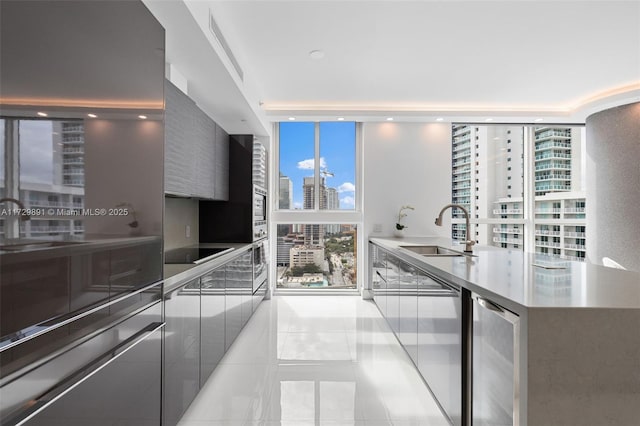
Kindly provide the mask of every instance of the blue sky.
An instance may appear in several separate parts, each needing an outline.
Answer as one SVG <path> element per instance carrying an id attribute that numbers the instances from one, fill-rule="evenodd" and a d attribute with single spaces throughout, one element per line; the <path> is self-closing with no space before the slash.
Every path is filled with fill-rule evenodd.
<path id="1" fill-rule="evenodd" d="M 320 127 L 320 167 L 334 175 L 326 177 L 326 186 L 338 189 L 341 209 L 354 209 L 355 171 L 355 122 L 321 122 Z M 293 184 L 293 208 L 301 208 L 303 199 L 302 185 L 304 177 L 312 177 L 314 173 L 314 122 L 281 122 L 280 127 L 280 172 L 291 179 Z"/>

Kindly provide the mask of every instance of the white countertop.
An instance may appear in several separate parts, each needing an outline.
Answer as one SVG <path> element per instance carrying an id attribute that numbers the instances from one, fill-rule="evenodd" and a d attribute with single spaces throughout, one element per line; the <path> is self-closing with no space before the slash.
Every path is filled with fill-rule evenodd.
<path id="1" fill-rule="evenodd" d="M 583 262 L 565 260 L 545 255 L 488 246 L 473 246 L 473 257 L 426 257 L 401 248 L 402 245 L 437 245 L 459 251 L 463 251 L 464 245 L 452 244 L 452 240 L 438 237 L 416 237 L 390 238 L 370 238 L 370 242 L 392 251 L 400 257 L 412 260 L 414 264 L 445 279 L 493 300 L 509 309 L 519 310 L 523 308 L 625 308 L 640 309 L 640 273 L 621 270 Z M 533 264 L 546 266 L 565 267 L 562 269 L 546 269 Z"/>
<path id="2" fill-rule="evenodd" d="M 234 250 L 221 255 L 201 264 L 165 264 L 163 269 L 164 285 L 164 294 L 169 292 L 186 281 L 192 280 L 225 263 L 253 247 L 253 243 L 202 243 L 192 245 L 185 247 L 194 248 L 233 248 Z"/>

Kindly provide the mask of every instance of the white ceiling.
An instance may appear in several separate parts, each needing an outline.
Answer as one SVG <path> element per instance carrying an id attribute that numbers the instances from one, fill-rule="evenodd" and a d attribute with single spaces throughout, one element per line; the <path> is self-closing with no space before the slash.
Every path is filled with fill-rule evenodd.
<path id="1" fill-rule="evenodd" d="M 375 120 L 390 115 L 411 119 L 440 116 L 452 118 L 496 116 L 498 121 L 525 120 L 543 116 L 558 121 L 572 121 L 584 119 L 577 111 L 590 109 L 592 101 L 622 103 L 640 99 L 640 1 L 309 1 L 210 1 L 206 2 L 245 74 L 244 85 L 272 121 L 292 116 L 327 118 L 341 115 Z M 317 49 L 324 51 L 325 57 L 316 61 L 308 53 Z M 206 7 L 199 3 L 198 13 L 206 14 Z"/>
<path id="2" fill-rule="evenodd" d="M 425 0 L 421 1 L 311 0 L 282 1 L 260 0 L 142 0 L 166 30 L 166 59 L 188 80 L 188 94 L 229 133 L 252 133 L 261 137 L 271 133 L 269 122 L 285 120 L 294 115 L 299 120 L 335 120 L 339 115 L 348 120 L 377 121 L 392 116 L 399 121 L 432 121 L 439 117 L 447 121 L 532 122 L 538 118 L 548 122 L 584 122 L 586 115 L 604 108 L 640 100 L 640 1 L 518 0 L 489 1 Z M 219 42 L 208 27 L 211 13 L 245 75 L 239 79 Z M 313 50 L 324 50 L 325 56 L 317 61 L 308 55 Z"/>

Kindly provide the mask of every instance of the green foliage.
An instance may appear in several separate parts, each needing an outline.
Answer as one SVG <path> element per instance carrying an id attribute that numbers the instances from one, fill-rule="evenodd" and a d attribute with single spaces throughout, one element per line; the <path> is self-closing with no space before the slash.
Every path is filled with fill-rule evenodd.
<path id="1" fill-rule="evenodd" d="M 317 265 L 313 263 L 308 264 L 304 265 L 303 269 L 303 273 L 320 273 L 322 272 L 322 268 Z"/>
<path id="2" fill-rule="evenodd" d="M 338 254 L 349 253 L 354 253 L 354 241 L 352 237 L 345 240 L 340 241 L 334 238 L 329 239 L 325 244 L 325 252 L 328 258 L 329 258 L 332 253 Z"/>
<path id="3" fill-rule="evenodd" d="M 293 276 L 295 276 L 299 277 L 306 273 L 321 273 L 322 271 L 321 267 L 313 263 L 309 263 L 301 267 L 297 266 L 296 267 L 292 267 L 290 270 Z"/>

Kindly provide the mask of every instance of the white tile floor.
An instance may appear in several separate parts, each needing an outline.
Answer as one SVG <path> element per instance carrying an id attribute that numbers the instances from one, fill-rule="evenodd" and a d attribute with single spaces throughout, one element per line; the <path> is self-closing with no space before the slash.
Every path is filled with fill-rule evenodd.
<path id="1" fill-rule="evenodd" d="M 209 379 L 180 422 L 178 426 L 238 425 L 293 426 L 319 425 L 323 426 L 448 425 L 414 366 L 373 303 L 356 296 L 276 296 L 272 300 L 263 302 Z"/>

